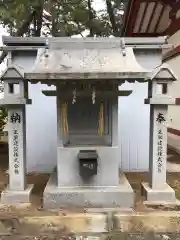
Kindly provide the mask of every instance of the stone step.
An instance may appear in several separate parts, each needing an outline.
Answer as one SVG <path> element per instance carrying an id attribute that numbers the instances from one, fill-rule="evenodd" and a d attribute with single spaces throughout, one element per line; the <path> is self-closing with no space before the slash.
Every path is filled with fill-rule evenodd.
<path id="1" fill-rule="evenodd" d="M 180 233 L 180 211 L 163 212 L 165 211 L 155 211 L 157 212 L 145 213 L 140 213 L 134 212 L 124 213 L 120 212 L 114 213 L 109 219 L 108 213 L 104 214 L 90 213 L 69 213 L 65 215 L 49 215 L 45 214 L 44 216 L 17 216 L 13 215 L 9 217 L 4 217 L 0 216 L 0 236 L 10 235 L 35 236 L 45 235 L 48 236 L 53 235 L 66 236 L 66 239 L 73 239 L 78 236 L 80 237 L 77 239 L 83 239 L 88 236 L 91 236 L 90 240 L 100 237 L 100 239 L 104 239 L 108 236 L 110 237 L 117 236 L 122 234 L 150 232 L 153 233 L 167 233 L 165 232 L 174 233 Z"/>

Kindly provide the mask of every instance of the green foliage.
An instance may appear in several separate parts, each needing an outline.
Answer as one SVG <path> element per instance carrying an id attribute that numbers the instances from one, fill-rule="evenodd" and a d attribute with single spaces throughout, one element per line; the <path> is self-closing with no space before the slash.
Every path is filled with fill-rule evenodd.
<path id="1" fill-rule="evenodd" d="M 7 116 L 8 112 L 7 114 L 7 109 L 3 108 L 0 108 L 0 132 L 3 131 L 5 126 L 7 122 Z"/>
<path id="2" fill-rule="evenodd" d="M 32 10 L 33 2 L 35 1 L 13 0 L 0 0 L 0 6 L 1 4 L 0 13 L 0 23 L 4 25 L 8 30 L 11 34 L 14 34 L 16 31 L 21 25 L 25 20 L 27 16 Z"/>
<path id="3" fill-rule="evenodd" d="M 116 10 L 121 8 L 121 2 L 127 2 L 127 0 L 103 0 L 107 7 L 108 8 L 100 13 L 95 11 L 92 6 L 92 0 L 33 0 L 29 1 L 21 0 L 0 0 L 0 24 L 3 24 L 7 29 L 11 35 L 18 35 L 22 36 L 25 35 L 30 36 L 34 35 L 37 36 L 41 34 L 45 35 L 62 36 L 71 36 L 77 34 L 82 34 L 85 30 L 89 30 L 91 36 L 99 36 L 120 35 L 121 25 L 122 27 L 122 21 L 119 17 Z M 42 10 L 46 10 L 49 14 L 44 14 Z"/>

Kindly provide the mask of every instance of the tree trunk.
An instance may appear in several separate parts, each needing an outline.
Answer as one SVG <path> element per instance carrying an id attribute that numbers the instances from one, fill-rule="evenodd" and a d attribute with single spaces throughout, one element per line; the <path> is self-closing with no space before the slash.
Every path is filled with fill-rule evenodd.
<path id="1" fill-rule="evenodd" d="M 57 33 L 57 28 L 56 24 L 57 26 L 56 21 L 56 10 L 54 6 L 53 1 L 51 2 L 52 6 L 51 4 L 51 9 L 52 23 L 52 29 L 51 33 L 53 37 L 55 37 Z"/>
<path id="2" fill-rule="evenodd" d="M 92 37 L 94 36 L 93 26 L 92 25 L 92 21 L 94 17 L 93 14 L 93 10 L 91 4 L 91 0 L 88 0 L 88 4 L 89 14 L 89 28 L 90 32 L 89 36 Z"/>
<path id="3" fill-rule="evenodd" d="M 118 28 L 116 24 L 116 21 L 114 13 L 113 8 L 111 1 L 112 0 L 106 0 L 107 11 L 109 16 L 110 21 L 111 23 L 114 36 L 118 36 L 119 35 Z"/>
<path id="4" fill-rule="evenodd" d="M 41 31 L 43 20 L 43 4 L 42 4 L 37 8 L 36 17 L 35 15 L 36 21 L 35 34 L 33 34 L 37 37 L 40 37 L 41 35 Z"/>

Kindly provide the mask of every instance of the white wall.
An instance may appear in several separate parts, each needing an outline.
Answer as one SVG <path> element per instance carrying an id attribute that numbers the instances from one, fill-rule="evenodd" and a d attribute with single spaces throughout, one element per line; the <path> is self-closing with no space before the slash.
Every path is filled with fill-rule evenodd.
<path id="1" fill-rule="evenodd" d="M 176 98 L 180 98 L 180 55 L 179 55 L 167 61 L 166 63 L 168 63 L 170 67 L 178 79 L 170 88 L 170 95 L 176 97 Z M 168 122 L 169 127 L 175 129 L 180 130 L 180 106 L 176 105 L 178 106 L 173 105 L 175 106 L 169 106 L 168 114 L 169 120 L 169 124 Z M 171 45 L 172 43 L 174 47 L 176 47 L 180 45 L 180 30 L 177 32 L 168 39 L 168 41 Z"/>
<path id="2" fill-rule="evenodd" d="M 180 38 L 180 30 L 178 31 L 174 34 L 168 38 L 168 42 L 169 44 L 173 44 L 173 47 L 175 47 L 179 46 L 180 42 L 179 40 Z"/>
<path id="3" fill-rule="evenodd" d="M 147 83 L 136 83 L 132 84 L 126 83 L 120 89 L 132 89 L 133 93 L 127 97 L 121 97 L 119 100 L 119 137 L 121 148 L 121 166 L 122 170 L 127 171 L 144 171 L 148 169 L 149 143 L 149 106 L 144 104 L 144 100 L 147 96 Z"/>
<path id="4" fill-rule="evenodd" d="M 172 59 L 167 62 L 176 76 L 177 76 L 178 80 L 172 84 L 172 85 L 170 88 L 170 95 L 175 97 L 180 98 L 180 56 L 178 56 Z M 169 127 L 175 129 L 180 130 L 180 107 L 179 105 L 175 105 L 173 106 L 169 106 L 168 112 L 168 116 L 169 120 L 168 125 Z"/>
<path id="5" fill-rule="evenodd" d="M 28 171 L 47 172 L 51 171 L 56 165 L 56 155 L 57 157 L 56 151 L 57 143 L 56 145 L 57 137 L 57 122 L 56 105 L 56 101 L 55 97 L 47 97 L 42 94 L 41 90 L 54 89 L 54 87 L 49 87 L 39 84 L 35 85 L 31 85 L 29 90 L 30 94 L 30 97 L 33 101 L 32 105 L 27 106 L 26 117 L 27 115 L 27 161 Z"/>
<path id="6" fill-rule="evenodd" d="M 149 105 L 144 105 L 144 100 L 148 95 L 148 83 L 135 83 L 126 83 L 122 85 L 121 89 L 133 90 L 133 93 L 128 97 L 121 97 L 119 100 L 119 134 L 121 149 L 121 166 L 122 170 L 127 171 L 147 171 L 149 166 Z M 147 52 L 146 54 L 144 53 L 138 55 L 137 60 L 140 65 L 147 69 L 152 70 L 159 65 L 161 60 L 157 52 Z"/>

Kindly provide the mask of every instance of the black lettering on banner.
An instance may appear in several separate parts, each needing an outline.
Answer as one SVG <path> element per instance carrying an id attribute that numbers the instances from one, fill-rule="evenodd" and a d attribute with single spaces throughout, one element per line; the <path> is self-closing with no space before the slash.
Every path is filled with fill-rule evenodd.
<path id="1" fill-rule="evenodd" d="M 14 172 L 16 173 L 14 174 L 19 174 L 19 170 L 15 168 Z"/>
<path id="2" fill-rule="evenodd" d="M 163 113 L 158 113 L 158 115 L 156 119 L 156 121 L 160 123 L 161 125 L 161 123 L 166 121 L 164 117 Z"/>
<path id="3" fill-rule="evenodd" d="M 163 136 L 162 135 L 158 135 L 158 139 L 161 140 L 163 139 Z"/>
<path id="4" fill-rule="evenodd" d="M 19 140 L 18 130 L 13 130 L 13 149 L 14 165 L 14 172 L 15 174 L 19 174 L 19 158 L 18 160 L 19 154 L 19 144 L 18 140 Z M 20 118 L 18 120 L 20 123 Z"/>
<path id="5" fill-rule="evenodd" d="M 17 113 L 13 113 L 10 118 L 11 123 L 16 123 L 16 122 L 20 123 L 21 121 L 21 116 Z"/>
<path id="6" fill-rule="evenodd" d="M 157 141 L 158 139 L 157 146 L 157 168 L 159 173 L 163 172 L 162 171 L 163 157 L 163 133 L 161 129 L 159 129 L 158 132 Z M 165 120 L 163 120 L 163 115 L 159 115 L 159 119 L 155 119 L 161 123 L 161 122 Z"/>
<path id="7" fill-rule="evenodd" d="M 158 130 L 158 134 L 161 135 L 162 135 L 162 130 L 160 130 L 162 129 Z"/>

